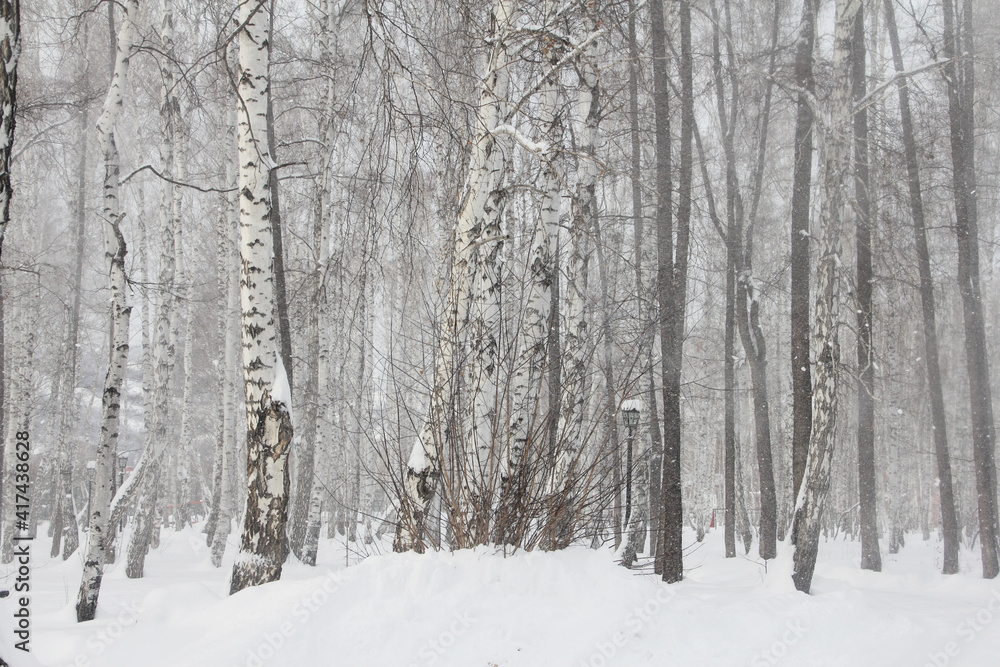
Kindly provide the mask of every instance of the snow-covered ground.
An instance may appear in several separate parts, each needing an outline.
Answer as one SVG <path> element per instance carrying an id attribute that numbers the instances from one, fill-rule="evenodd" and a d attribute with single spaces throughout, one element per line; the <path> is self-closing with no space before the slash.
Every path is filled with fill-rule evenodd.
<path id="1" fill-rule="evenodd" d="M 722 531 L 712 531 L 701 544 L 691 541 L 685 560 L 686 580 L 674 586 L 662 585 L 650 571 L 630 572 L 615 564 L 612 552 L 573 548 L 563 552 L 502 554 L 487 548 L 451 553 L 377 555 L 345 568 L 344 544 L 332 541 L 321 544 L 321 564 L 314 569 L 290 561 L 281 581 L 227 596 L 232 553 L 222 569 L 213 568 L 198 525 L 179 533 L 164 531 L 160 548 L 149 555 L 143 580 L 128 580 L 120 564 L 108 568 L 96 621 L 75 624 L 74 603 L 82 567 L 77 556 L 67 562 L 47 559 L 47 539 L 34 543 L 31 657 L 11 650 L 13 598 L 0 601 L 0 636 L 4 659 L 15 667 L 41 665 L 128 667 L 312 667 L 509 666 L 696 665 L 700 667 L 786 665 L 892 666 L 996 665 L 1000 659 L 1000 581 L 982 581 L 975 553 L 962 552 L 962 575 L 940 576 L 941 546 L 912 534 L 899 555 L 884 554 L 884 573 L 860 572 L 858 542 L 823 542 L 812 596 L 795 592 L 790 579 L 790 554 L 786 548 L 767 569 L 751 558 L 723 559 Z M 8 567 L 1 588 L 13 581 Z"/>

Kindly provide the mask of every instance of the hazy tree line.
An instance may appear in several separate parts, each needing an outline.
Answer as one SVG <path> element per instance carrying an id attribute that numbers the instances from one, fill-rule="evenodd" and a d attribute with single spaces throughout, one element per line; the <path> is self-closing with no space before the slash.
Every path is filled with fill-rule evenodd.
<path id="1" fill-rule="evenodd" d="M 237 543 L 231 590 L 278 578 L 287 557 L 315 565 L 322 537 L 342 536 L 348 560 L 379 551 L 496 545 L 524 549 L 613 544 L 626 567 L 651 567 L 668 582 L 683 578 L 683 532 L 724 524 L 726 556 L 753 549 L 770 560 L 783 539 L 795 545 L 795 585 L 808 592 L 820 538 L 862 540 L 862 567 L 879 571 L 884 549 L 895 553 L 912 530 L 943 542 L 941 570 L 956 573 L 960 545 L 981 551 L 984 577 L 999 573 L 991 366 L 997 366 L 997 215 L 996 20 L 985 3 L 951 0 L 915 4 L 883 0 L 672 0 L 381 2 L 355 0 L 115 3 L 47 0 L 27 7 L 0 2 L 0 104 L 3 114 L 0 160 L 4 454 L 3 558 L 9 560 L 16 526 L 16 432 L 31 430 L 32 527 L 46 521 L 52 556 L 84 558 L 78 617 L 93 618 L 105 564 L 124 557 L 128 577 L 138 577 L 162 533 L 201 518 L 215 567 Z"/>

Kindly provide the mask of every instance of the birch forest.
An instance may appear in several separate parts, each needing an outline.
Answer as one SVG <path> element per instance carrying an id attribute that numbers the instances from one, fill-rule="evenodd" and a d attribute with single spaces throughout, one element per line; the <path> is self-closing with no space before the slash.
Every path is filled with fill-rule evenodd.
<path id="1" fill-rule="evenodd" d="M 630 577 L 678 585 L 710 558 L 739 560 L 808 594 L 835 544 L 849 550 L 848 568 L 889 573 L 907 550 L 928 549 L 914 572 L 992 580 L 1000 574 L 1000 541 L 993 394 L 1000 353 L 1000 14 L 989 0 L 20 0 L 0 0 L 0 396 L 3 438 L 0 561 L 11 565 L 30 536 L 35 578 L 60 567 L 59 600 L 79 623 L 114 616 L 103 591 L 159 574 L 157 558 L 181 535 L 192 544 L 187 564 L 228 595 L 334 564 L 434 562 L 439 553 L 520 554 L 599 551 Z M 528 660 L 466 662 L 452 653 L 447 664 L 537 664 Z M 0 640 L 0 665 L 15 658 Z"/>

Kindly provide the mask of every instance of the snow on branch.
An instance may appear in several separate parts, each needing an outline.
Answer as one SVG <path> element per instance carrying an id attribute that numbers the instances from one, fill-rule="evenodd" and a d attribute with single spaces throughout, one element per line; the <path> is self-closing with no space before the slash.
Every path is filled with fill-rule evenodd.
<path id="1" fill-rule="evenodd" d="M 911 77 L 930 69 L 942 67 L 964 56 L 942 60 L 936 60 L 929 62 L 907 71 L 901 71 L 894 73 L 891 77 L 875 88 L 857 102 L 855 103 L 853 111 L 856 111 L 870 103 L 872 99 L 884 92 L 888 87 L 898 82 L 898 80 Z"/>
<path id="2" fill-rule="evenodd" d="M 550 148 L 550 143 L 542 141 L 535 142 L 523 134 L 515 127 L 509 124 L 500 124 L 493 131 L 494 134 L 505 134 L 512 137 L 522 146 L 530 152 L 538 154 L 546 153 Z"/>

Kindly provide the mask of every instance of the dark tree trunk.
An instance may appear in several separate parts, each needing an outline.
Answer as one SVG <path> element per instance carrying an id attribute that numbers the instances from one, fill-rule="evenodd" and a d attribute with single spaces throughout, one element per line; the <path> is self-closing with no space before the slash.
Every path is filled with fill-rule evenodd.
<path id="1" fill-rule="evenodd" d="M 659 309 L 659 327 L 661 339 L 661 362 L 663 367 L 664 427 L 664 448 L 661 472 L 660 505 L 653 514 L 659 518 L 654 521 L 657 554 L 654 567 L 656 574 L 663 574 L 666 561 L 665 533 L 676 528 L 667 518 L 666 507 L 674 502 L 669 496 L 675 489 L 667 489 L 674 476 L 671 446 L 671 426 L 669 421 L 673 413 L 669 406 L 667 383 L 669 361 L 672 355 L 674 326 L 671 320 L 672 310 L 670 302 L 673 258 L 673 237 L 670 124 L 669 109 L 669 83 L 667 65 L 666 31 L 662 3 L 654 1 L 650 6 L 651 42 L 653 65 L 656 178 L 655 182 L 656 198 L 655 220 L 657 239 L 657 297 Z M 671 572 L 676 570 L 680 554 L 675 544 L 671 544 Z"/>
<path id="2" fill-rule="evenodd" d="M 812 385 L 810 363 L 810 306 L 809 217 L 812 161 L 813 157 L 813 112 L 809 99 L 815 89 L 813 73 L 813 54 L 816 4 L 815 0 L 804 0 L 795 57 L 795 84 L 801 91 L 798 95 L 795 132 L 793 186 L 791 211 L 791 353 L 793 408 L 792 464 L 793 470 L 793 493 L 797 498 L 805 468 L 812 424 Z"/>
<path id="3" fill-rule="evenodd" d="M 669 584 L 683 579 L 682 543 L 683 521 L 681 467 L 681 383 L 690 217 L 692 208 L 691 202 L 693 127 L 693 81 L 691 39 L 691 14 L 689 1 L 684 0 L 679 4 L 681 53 L 679 68 L 681 87 L 681 135 L 676 244 L 674 248 L 669 210 L 665 216 L 660 211 L 661 205 L 670 203 L 670 175 L 658 173 L 658 216 L 661 220 L 659 249 L 660 285 L 662 363 L 664 370 L 664 449 L 661 493 L 663 497 L 663 550 L 658 555 L 663 580 Z M 660 112 L 667 110 L 664 90 L 662 110 L 658 99 L 656 109 L 657 171 L 669 166 L 669 123 Z M 667 84 L 665 58 L 657 59 L 654 52 L 654 86 L 659 96 L 659 86 Z M 654 19 L 654 31 L 659 26 L 661 48 L 665 51 L 665 33 L 661 10 L 656 9 L 653 14 L 661 14 L 659 22 Z M 658 61 L 661 71 L 659 77 L 655 73 Z M 665 154 L 660 160 L 661 147 Z M 654 47 L 658 40 L 653 36 Z"/>
<path id="4" fill-rule="evenodd" d="M 735 375 L 734 370 L 735 336 L 735 254 L 733 244 L 727 243 L 725 324 L 724 343 L 724 469 L 725 516 L 725 558 L 734 558 L 736 554 L 735 547 L 736 507 L 735 469 L 736 463 L 735 430 Z"/>
<path id="5" fill-rule="evenodd" d="M 271 194 L 270 223 L 273 247 L 274 292 L 275 306 L 278 322 L 278 349 L 283 361 L 290 391 L 295 396 L 293 379 L 294 363 L 292 352 L 290 327 L 286 291 L 282 229 L 279 199 L 279 185 L 278 170 L 271 168 L 269 172 L 268 186 Z M 271 161 L 277 162 L 273 100 L 273 96 L 269 95 L 267 101 L 266 124 Z M 270 18 L 271 24 L 269 31 L 273 34 L 274 0 L 271 0 Z"/>
<path id="6" fill-rule="evenodd" d="M 881 572 L 881 559 L 878 542 L 876 468 L 874 444 L 875 430 L 874 420 L 875 406 L 873 331 L 873 281 L 871 243 L 871 230 L 873 222 L 871 214 L 868 145 L 868 123 L 866 106 L 862 105 L 854 112 L 856 257 L 857 293 L 857 357 L 860 385 L 858 391 L 858 482 L 860 498 L 860 526 L 862 549 L 861 568 Z M 863 5 L 856 15 L 852 48 L 852 84 L 855 103 L 861 101 L 866 93 L 866 58 Z"/>
<path id="7" fill-rule="evenodd" d="M 635 277 L 639 308 L 639 317 L 645 332 L 641 340 L 640 356 L 645 364 L 644 374 L 648 379 L 647 404 L 650 439 L 649 449 L 641 458 L 639 474 L 634 476 L 635 483 L 648 485 L 648 492 L 645 496 L 646 507 L 637 508 L 632 511 L 645 517 L 640 526 L 635 521 L 636 530 L 629 532 L 629 542 L 634 545 L 632 554 L 645 548 L 647 530 L 653 537 L 649 540 L 650 556 L 654 556 L 661 499 L 660 492 L 662 454 L 655 385 L 655 366 L 653 358 L 653 347 L 655 336 L 652 307 L 648 300 L 643 277 L 643 254 L 642 245 L 646 235 L 643 212 L 642 189 L 642 159 L 639 124 L 638 83 L 639 53 L 636 37 L 636 22 L 634 10 L 634 0 L 630 0 L 628 25 L 629 53 L 629 116 L 631 149 L 630 172 L 632 203 Z"/>
<path id="8" fill-rule="evenodd" d="M 943 574 L 956 574 L 959 570 L 958 559 L 959 537 L 946 428 L 946 418 L 939 361 L 933 279 L 927 241 L 918 163 L 907 85 L 903 78 L 898 78 L 897 82 L 911 212 L 913 223 L 919 273 L 925 355 L 931 406 L 933 435 L 937 468 L 944 548 Z M 886 21 L 896 74 L 905 71 L 901 53 L 892 0 L 885 0 Z"/>
<path id="9" fill-rule="evenodd" d="M 1000 572 L 998 560 L 996 490 L 994 451 L 995 432 L 980 283 L 973 105 L 975 88 L 973 58 L 967 55 L 961 69 L 955 63 L 959 30 L 956 20 L 953 0 L 943 0 L 945 54 L 948 61 L 944 68 L 948 92 L 950 131 L 958 252 L 958 282 L 963 304 L 966 354 L 970 393 L 973 448 L 976 478 L 977 502 L 984 578 L 995 578 Z M 966 54 L 974 54 L 971 3 L 966 1 L 962 48 Z"/>

